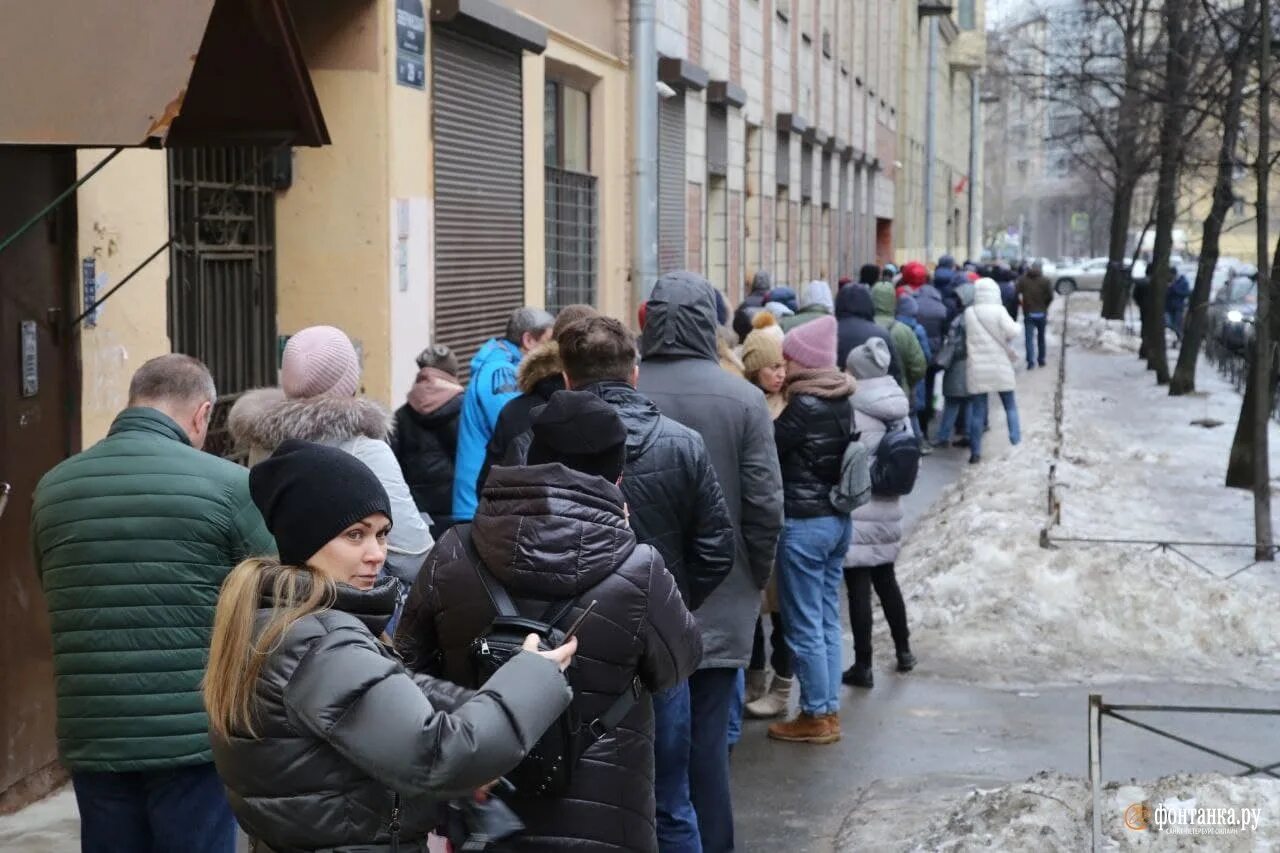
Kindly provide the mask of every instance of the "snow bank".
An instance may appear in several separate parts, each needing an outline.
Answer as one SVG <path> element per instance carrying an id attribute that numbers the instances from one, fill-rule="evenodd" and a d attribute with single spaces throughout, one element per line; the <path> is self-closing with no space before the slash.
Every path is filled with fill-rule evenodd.
<path id="1" fill-rule="evenodd" d="M 981 849 L 1017 851 L 1080 851 L 1090 849 L 1092 803 L 1086 780 L 1044 771 L 1023 782 L 989 789 L 973 788 L 936 812 L 934 819 L 913 824 L 903 816 L 930 815 L 929 804 L 917 798 L 905 803 L 871 801 L 858 824 L 841 836 L 839 850 L 958 851 Z M 1186 851 L 1192 850 L 1241 851 L 1270 850 L 1280 846 L 1280 780 L 1181 774 L 1142 784 L 1107 784 L 1103 798 L 1103 850 L 1137 850 Z M 1127 809 L 1144 803 L 1152 816 L 1162 803 L 1166 808 L 1235 808 L 1238 819 L 1245 809 L 1257 809 L 1257 829 L 1194 835 L 1151 823 L 1148 829 L 1132 829 L 1124 822 Z"/>
<path id="2" fill-rule="evenodd" d="M 1097 294 L 1072 294 L 1071 299 L 1071 309 L 1068 320 L 1068 335 L 1073 345 L 1093 351 L 1114 354 L 1136 353 L 1140 345 L 1140 336 L 1135 328 L 1131 327 L 1124 321 L 1105 320 L 1100 317 L 1101 299 Z M 1061 330 L 1060 315 L 1056 328 Z"/>
<path id="3" fill-rule="evenodd" d="M 1024 443 L 1003 452 L 990 452 L 946 491 L 911 533 L 898 564 L 922 672 L 1002 686 L 1148 680 L 1273 687 L 1280 675 L 1280 633 L 1274 629 L 1280 598 L 1269 567 L 1260 567 L 1228 581 L 1216 579 L 1181 557 L 1135 546 L 1065 546 L 1051 551 L 1039 547 L 1039 534 L 1046 521 L 1048 467 L 1051 461 L 1053 370 L 1019 381 Z M 1235 524 L 1252 525 L 1239 506 L 1249 495 L 1221 488 L 1222 442 L 1230 443 L 1230 427 L 1208 430 L 1188 425 L 1204 401 L 1168 398 L 1129 356 L 1108 356 L 1071 349 L 1063 455 L 1060 467 L 1064 508 L 1062 534 L 1154 539 L 1154 533 L 1224 541 L 1218 517 L 1231 512 Z M 1196 552 L 1202 562 L 1213 556 L 1247 563 L 1247 554 L 1212 555 Z M 1172 426 L 1157 429 L 1157 418 L 1166 418 Z M 1074 320 L 1067 333 L 1077 346 Z M 1004 426 L 995 422 L 988 440 Z"/>

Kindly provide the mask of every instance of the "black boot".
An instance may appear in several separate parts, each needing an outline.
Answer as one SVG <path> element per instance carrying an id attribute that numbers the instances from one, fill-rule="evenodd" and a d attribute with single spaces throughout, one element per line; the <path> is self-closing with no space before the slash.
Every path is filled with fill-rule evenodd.
<path id="1" fill-rule="evenodd" d="M 874 687 L 874 680 L 872 670 L 870 664 L 855 664 L 843 673 L 842 681 L 844 684 L 857 687 L 870 688 Z"/>
<path id="2" fill-rule="evenodd" d="M 906 673 L 912 671 L 915 667 L 917 663 L 916 658 L 909 649 L 902 649 L 897 652 L 897 671 L 901 673 Z"/>

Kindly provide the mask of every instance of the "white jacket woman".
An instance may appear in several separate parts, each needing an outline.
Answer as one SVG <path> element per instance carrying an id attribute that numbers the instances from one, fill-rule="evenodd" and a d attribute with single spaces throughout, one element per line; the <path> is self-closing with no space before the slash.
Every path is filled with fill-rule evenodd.
<path id="1" fill-rule="evenodd" d="M 967 353 L 966 380 L 968 393 L 972 396 L 1015 390 L 1016 382 L 1013 360 L 1016 356 L 1010 344 L 1022 335 L 1021 327 L 1009 315 L 1002 304 L 999 286 L 988 277 L 976 281 L 974 304 L 965 311 L 964 318 Z"/>

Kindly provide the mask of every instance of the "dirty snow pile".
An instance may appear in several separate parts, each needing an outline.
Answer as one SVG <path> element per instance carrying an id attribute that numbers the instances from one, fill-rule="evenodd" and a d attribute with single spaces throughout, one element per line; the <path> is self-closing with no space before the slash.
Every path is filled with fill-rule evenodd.
<path id="1" fill-rule="evenodd" d="M 870 802 L 856 823 L 842 833 L 838 850 L 946 851 L 993 850 L 1010 851 L 1083 851 L 1091 847 L 1092 802 L 1086 780 L 1044 771 L 1023 782 L 989 789 L 973 788 L 951 801 L 930 820 L 910 822 L 902 818 L 931 813 L 922 803 Z M 1280 780 L 1246 779 L 1208 774 L 1178 774 L 1146 784 L 1107 784 L 1102 799 L 1102 850 L 1215 851 L 1251 851 L 1280 849 Z M 1207 828 L 1191 831 L 1189 824 L 1199 816 L 1225 825 L 1210 835 Z M 1224 813 L 1196 810 L 1235 809 L 1236 821 L 1250 823 L 1250 828 L 1230 827 Z M 1137 805 L 1146 805 L 1147 829 L 1126 826 L 1126 811 L 1135 826 L 1142 827 L 1142 815 L 1129 809 Z M 1178 826 L 1157 823 L 1156 814 L 1184 817 L 1186 822 Z"/>
<path id="2" fill-rule="evenodd" d="M 1046 522 L 1048 469 L 1052 458 L 1052 399 L 1056 370 L 1019 382 L 1024 441 L 1018 446 L 990 452 L 943 493 L 908 538 L 897 565 L 923 673 L 987 684 L 1010 686 L 1150 680 L 1272 687 L 1280 677 L 1280 632 L 1275 630 L 1280 594 L 1269 567 L 1260 567 L 1228 581 L 1213 577 L 1181 557 L 1140 546 L 1067 544 L 1046 551 L 1038 543 Z M 1178 534 L 1184 526 L 1221 542 L 1213 507 L 1226 503 L 1234 514 L 1249 495 L 1220 488 L 1222 441 L 1230 442 L 1229 428 L 1170 433 L 1156 424 L 1166 407 L 1204 407 L 1201 401 L 1164 397 L 1134 359 L 1081 351 L 1074 337 L 1069 355 L 1063 459 L 1060 466 L 1063 525 L 1056 534 L 1143 538 L 1154 531 Z M 1109 418 L 1084 406 L 1108 380 L 1116 383 Z M 1231 523 L 1246 527 L 1229 533 L 1247 536 L 1252 521 L 1247 512 Z M 1004 430 L 1003 419 L 994 418 L 989 442 Z M 1163 415 L 1185 426 L 1192 418 L 1184 414 Z M 1190 442 L 1213 442 L 1210 453 Z"/>
<path id="3" fill-rule="evenodd" d="M 1070 297 L 1071 307 L 1068 319 L 1068 336 L 1074 345 L 1093 351 L 1114 354 L 1137 353 L 1141 342 L 1136 326 L 1125 321 L 1114 321 L 1102 319 L 1100 315 L 1101 302 L 1096 294 L 1074 294 Z M 1061 331 L 1061 316 L 1059 313 L 1054 329 Z"/>

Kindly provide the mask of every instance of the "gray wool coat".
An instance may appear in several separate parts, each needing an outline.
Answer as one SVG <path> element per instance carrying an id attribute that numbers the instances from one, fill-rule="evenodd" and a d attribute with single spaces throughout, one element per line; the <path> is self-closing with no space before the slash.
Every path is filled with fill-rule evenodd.
<path id="1" fill-rule="evenodd" d="M 771 417 L 760 389 L 719 367 L 716 340 L 716 313 L 714 291 L 704 278 L 688 272 L 668 273 L 657 282 L 648 302 L 647 320 L 641 341 L 642 358 L 638 390 L 655 403 L 663 414 L 697 431 L 705 442 L 735 530 L 734 568 L 695 613 L 705 649 L 701 668 L 740 668 L 748 665 L 763 590 L 772 572 L 777 542 L 783 522 L 782 482 Z"/>

